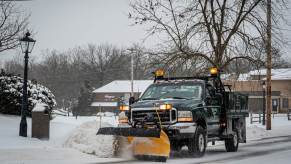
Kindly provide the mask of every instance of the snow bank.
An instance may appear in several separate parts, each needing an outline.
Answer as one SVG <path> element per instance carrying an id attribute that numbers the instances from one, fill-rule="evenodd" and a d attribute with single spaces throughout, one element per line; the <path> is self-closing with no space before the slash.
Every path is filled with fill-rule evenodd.
<path id="1" fill-rule="evenodd" d="M 41 103 L 36 103 L 36 104 L 32 111 L 37 112 L 45 112 L 43 111 L 47 110 L 48 106 L 47 104 Z"/>
<path id="2" fill-rule="evenodd" d="M 73 148 L 85 153 L 90 154 L 97 155 L 95 156 L 106 158 L 113 157 L 114 149 L 114 137 L 109 135 L 96 135 L 98 129 L 102 126 L 103 127 L 116 126 L 117 123 L 115 117 L 102 117 L 101 123 L 100 127 L 100 121 L 99 119 L 85 123 L 76 128 L 69 138 L 67 140 L 64 145 L 64 147 L 66 147 Z"/>
<path id="3" fill-rule="evenodd" d="M 273 116 L 272 119 L 272 130 L 266 130 L 266 127 L 261 124 L 263 123 L 256 123 L 250 124 L 250 118 L 249 116 L 246 120 L 247 126 L 246 130 L 247 136 L 247 140 L 256 140 L 264 138 L 275 137 L 282 136 L 291 135 L 291 121 L 288 121 L 286 114 L 275 114 L 274 118 Z"/>
<path id="4" fill-rule="evenodd" d="M 270 137 L 273 135 L 268 131 L 263 128 L 258 126 L 259 125 L 249 125 L 246 130 L 247 141 L 248 140 L 254 140 Z"/>

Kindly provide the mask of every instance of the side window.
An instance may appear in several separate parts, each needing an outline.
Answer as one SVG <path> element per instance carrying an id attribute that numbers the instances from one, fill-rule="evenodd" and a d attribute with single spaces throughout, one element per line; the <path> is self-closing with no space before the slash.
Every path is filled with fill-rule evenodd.
<path id="1" fill-rule="evenodd" d="M 220 115 L 220 111 L 219 107 L 208 107 L 207 110 L 208 117 L 214 118 L 218 118 Z"/>
<path id="2" fill-rule="evenodd" d="M 206 95 L 209 96 L 214 97 L 215 95 L 215 91 L 214 87 L 210 86 L 212 85 L 207 85 L 206 90 Z"/>
<path id="3" fill-rule="evenodd" d="M 210 97 L 210 94 L 208 88 L 206 88 L 206 97 Z"/>
<path id="4" fill-rule="evenodd" d="M 218 107 L 212 107 L 211 109 L 214 117 L 219 117 L 220 113 L 220 111 Z"/>
<path id="5" fill-rule="evenodd" d="M 282 104 L 283 108 L 289 108 L 288 103 L 289 105 L 288 100 L 288 98 L 283 98 L 283 106 Z"/>

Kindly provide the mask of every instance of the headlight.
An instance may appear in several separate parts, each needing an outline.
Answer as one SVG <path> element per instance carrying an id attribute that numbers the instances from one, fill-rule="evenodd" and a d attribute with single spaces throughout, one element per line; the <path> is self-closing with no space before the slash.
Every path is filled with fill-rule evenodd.
<path id="1" fill-rule="evenodd" d="M 129 106 L 127 105 L 120 105 L 119 108 L 120 111 L 128 111 L 129 110 Z"/>
<path id="2" fill-rule="evenodd" d="M 190 111 L 178 111 L 178 122 L 192 122 L 193 121 L 192 112 Z"/>
<path id="3" fill-rule="evenodd" d="M 120 112 L 118 116 L 118 119 L 119 123 L 128 123 L 128 118 L 125 113 L 126 112 Z"/>
<path id="4" fill-rule="evenodd" d="M 159 109 L 162 110 L 171 110 L 172 108 L 172 104 L 163 104 L 161 105 L 160 105 Z"/>

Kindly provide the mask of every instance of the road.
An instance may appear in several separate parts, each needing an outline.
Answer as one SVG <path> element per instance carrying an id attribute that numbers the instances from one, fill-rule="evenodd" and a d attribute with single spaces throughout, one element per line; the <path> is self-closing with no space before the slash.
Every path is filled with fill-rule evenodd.
<path id="1" fill-rule="evenodd" d="M 177 163 L 181 164 L 188 163 L 194 164 L 207 163 L 225 163 L 240 164 L 244 164 L 248 163 L 249 164 L 263 162 L 264 164 L 268 164 L 280 162 L 280 164 L 284 164 L 291 163 L 291 136 L 280 136 L 282 137 L 277 137 L 262 139 L 243 144 L 240 145 L 238 152 L 229 153 L 225 152 L 225 149 L 223 144 L 208 147 L 205 156 L 201 158 L 193 158 L 187 154 L 187 150 L 180 152 L 182 153 L 177 153 L 173 154 L 171 158 L 166 163 Z M 128 160 L 130 161 L 114 162 L 117 163 L 153 163 L 148 161 L 142 161 Z"/>
<path id="2" fill-rule="evenodd" d="M 223 144 L 208 147 L 205 156 L 201 158 L 193 158 L 187 154 L 187 150 L 183 150 L 181 153 L 177 153 L 173 154 L 167 162 L 168 164 L 175 163 L 182 164 L 187 163 L 191 164 L 206 163 L 220 163 L 243 164 L 255 164 L 259 163 L 268 164 L 278 163 L 283 164 L 289 164 L 291 160 L 291 136 L 283 136 L 277 137 L 263 139 L 249 142 L 249 143 L 240 145 L 238 152 L 229 153 L 225 152 L 225 149 Z M 89 155 L 78 151 L 77 150 L 59 147 L 54 147 L 54 148 L 43 146 L 44 147 L 26 148 L 20 148 L 0 149 L 0 164 L 40 164 L 38 163 L 46 164 L 78 164 L 123 163 L 143 163 L 145 164 L 150 163 L 154 163 L 149 161 L 140 161 L 117 158 L 99 158 L 93 155 Z"/>

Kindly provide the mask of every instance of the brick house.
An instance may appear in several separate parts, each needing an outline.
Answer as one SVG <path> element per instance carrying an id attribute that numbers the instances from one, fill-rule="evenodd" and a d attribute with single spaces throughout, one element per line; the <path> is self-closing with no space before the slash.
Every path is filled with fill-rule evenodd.
<path id="1" fill-rule="evenodd" d="M 115 80 L 93 91 L 94 96 L 94 100 L 91 105 L 93 107 L 98 111 L 101 109 L 102 111 L 117 112 L 118 104 L 119 102 L 123 101 L 127 102 L 130 96 L 131 90 L 131 81 L 129 80 Z M 134 80 L 133 83 L 133 87 L 134 97 L 137 98 L 139 97 L 141 93 L 145 91 L 148 86 L 153 83 L 153 80 Z"/>
<path id="2" fill-rule="evenodd" d="M 261 69 L 263 70 L 251 71 L 247 74 L 243 74 L 239 76 L 238 80 L 231 80 L 231 76 L 224 80 L 226 84 L 232 85 L 232 90 L 243 93 L 249 95 L 249 110 L 257 113 L 262 112 L 263 108 L 264 96 L 263 98 L 264 92 L 263 84 L 266 79 L 266 69 Z M 271 76 L 272 82 L 271 86 L 272 88 L 272 111 L 276 113 L 283 113 L 287 111 L 291 106 L 291 68 L 286 68 L 284 69 L 272 69 L 272 78 Z"/>

